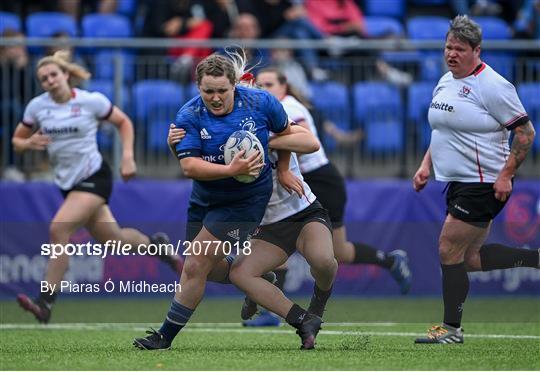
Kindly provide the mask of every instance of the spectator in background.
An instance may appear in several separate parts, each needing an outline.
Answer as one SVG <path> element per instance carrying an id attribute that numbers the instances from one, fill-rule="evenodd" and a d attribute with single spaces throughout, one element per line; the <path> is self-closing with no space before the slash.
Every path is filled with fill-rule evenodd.
<path id="1" fill-rule="evenodd" d="M 514 22 L 520 6 L 521 1 L 495 0 L 451 0 L 450 4 L 455 15 L 465 14 L 473 16 L 492 16 L 501 18 L 510 24 Z"/>
<path id="2" fill-rule="evenodd" d="M 149 4 L 146 15 L 143 28 L 143 36 L 148 37 L 164 37 L 182 39 L 209 39 L 212 35 L 212 24 L 206 19 L 202 5 L 193 0 L 161 0 Z M 172 72 L 180 81 L 185 82 L 191 80 L 193 67 L 198 60 L 203 58 L 211 53 L 211 49 L 194 47 L 180 48 L 175 47 L 169 49 L 168 55 L 175 59 L 172 68 Z"/>
<path id="3" fill-rule="evenodd" d="M 309 18 L 318 29 L 321 32 L 327 36 L 333 36 L 367 38 L 367 32 L 365 26 L 364 17 L 360 9 L 353 0 L 306 0 L 305 5 Z"/>
<path id="4" fill-rule="evenodd" d="M 223 38 L 227 38 L 229 33 L 239 14 L 239 8 L 234 0 L 198 0 L 197 3 L 201 5 L 203 9 L 205 18 L 212 24 L 212 33 L 211 37 L 220 39 Z"/>
<path id="5" fill-rule="evenodd" d="M 313 25 L 308 16 L 302 0 L 260 0 L 251 2 L 246 11 L 254 15 L 258 20 L 260 24 L 262 38 L 287 38 L 295 40 L 314 40 L 323 39 L 323 34 Z M 327 78 L 327 73 L 319 67 L 319 61 L 318 52 L 313 49 L 298 49 L 296 55 L 309 73 L 312 79 L 323 80 Z"/>
<path id="6" fill-rule="evenodd" d="M 522 38 L 527 38 L 540 39 L 540 0 L 525 0 L 522 5 L 518 13 L 514 28 L 516 32 L 516 36 Z"/>
<path id="7" fill-rule="evenodd" d="M 361 39 L 370 38 L 365 23 L 364 16 L 358 5 L 352 0 L 305 0 L 305 4 L 309 17 L 318 29 L 326 36 L 338 38 L 344 37 Z M 360 69 L 356 68 L 351 71 L 352 76 L 360 74 L 355 80 L 364 80 L 371 79 L 378 74 L 387 81 L 398 86 L 408 86 L 413 80 L 412 76 L 389 65 L 377 56 L 372 53 L 355 51 L 344 53 L 348 56 L 366 58 L 371 59 L 362 65 L 368 68 Z M 334 53 L 341 56 L 343 53 L 338 51 Z M 394 35 L 387 35 L 393 38 Z M 375 69 L 370 67 L 375 65 Z"/>
<path id="8" fill-rule="evenodd" d="M 258 20 L 253 14 L 247 13 L 241 13 L 236 19 L 232 26 L 229 37 L 233 39 L 246 40 L 257 40 L 260 36 L 260 26 Z M 269 51 L 265 49 L 251 49 L 245 48 L 244 51 L 248 60 L 252 62 L 254 66 L 250 71 L 255 73 L 259 67 L 267 65 L 269 61 Z"/>
<path id="9" fill-rule="evenodd" d="M 4 136 L 11 137 L 13 133 L 13 129 L 11 123 L 17 122 L 22 116 L 22 106 L 30 95 L 30 92 L 24 89 L 34 81 L 30 79 L 29 62 L 29 57 L 26 46 L 22 45 L 6 46 L 0 47 L 0 123 L 3 123 L 0 127 Z M 24 177 L 20 171 L 15 168 L 14 163 L 14 156 L 10 150 L 7 161 L 8 167 L 3 173 L 3 178 L 22 181 Z M 23 33 L 6 28 L 2 34 L 2 39 L 24 39 L 25 35 Z"/>
<path id="10" fill-rule="evenodd" d="M 306 74 L 301 64 L 298 63 L 294 58 L 293 52 L 291 49 L 283 48 L 276 49 L 271 49 L 271 64 L 273 65 L 286 76 L 288 82 L 304 97 L 311 99 L 312 93 Z"/>
<path id="11" fill-rule="evenodd" d="M 64 12 L 72 16 L 76 20 L 80 20 L 83 15 L 91 13 L 115 13 L 118 6 L 118 2 L 123 0 L 58 0 L 57 3 L 58 11 Z"/>

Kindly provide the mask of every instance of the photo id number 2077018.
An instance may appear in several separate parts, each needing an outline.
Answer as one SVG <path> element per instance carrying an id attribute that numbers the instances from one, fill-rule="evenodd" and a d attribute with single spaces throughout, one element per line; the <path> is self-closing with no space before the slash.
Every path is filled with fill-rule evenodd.
<path id="1" fill-rule="evenodd" d="M 228 241 L 179 241 L 183 247 L 182 255 L 186 256 L 193 255 L 193 256 L 200 255 L 216 255 L 220 254 L 227 255 L 249 255 L 252 251 L 250 241 L 236 242 L 232 243 Z"/>

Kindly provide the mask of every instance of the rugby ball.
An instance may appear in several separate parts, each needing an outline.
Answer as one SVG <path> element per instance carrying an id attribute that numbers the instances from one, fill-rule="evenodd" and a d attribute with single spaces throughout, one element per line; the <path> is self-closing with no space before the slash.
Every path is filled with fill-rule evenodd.
<path id="1" fill-rule="evenodd" d="M 224 158 L 225 164 L 229 164 L 238 152 L 245 150 L 243 158 L 247 158 L 254 153 L 258 151 L 262 154 L 262 158 L 259 164 L 264 163 L 264 150 L 262 145 L 258 138 L 251 132 L 244 130 L 240 130 L 231 134 L 224 147 Z M 259 176 L 263 169 L 261 166 L 259 174 L 255 176 L 245 175 L 233 176 L 238 181 L 244 183 L 250 183 L 256 180 Z"/>

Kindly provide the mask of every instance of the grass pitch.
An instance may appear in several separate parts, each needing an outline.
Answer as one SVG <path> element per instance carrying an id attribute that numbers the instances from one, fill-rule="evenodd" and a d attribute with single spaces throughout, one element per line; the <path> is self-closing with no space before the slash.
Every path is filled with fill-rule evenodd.
<path id="1" fill-rule="evenodd" d="M 169 300 L 147 299 L 75 300 L 67 299 L 58 301 L 50 326 L 38 326 L 29 314 L 21 312 L 14 302 L 0 302 L 0 369 L 5 370 L 212 370 L 526 370 L 540 370 L 540 302 L 539 298 L 469 299 L 464 315 L 465 345 L 414 345 L 414 338 L 423 334 L 430 325 L 441 321 L 442 306 L 440 299 L 399 298 L 401 299 L 332 299 L 328 307 L 326 321 L 318 337 L 316 350 L 301 352 L 299 338 L 289 326 L 270 328 L 242 328 L 238 322 L 241 299 L 205 299 L 189 324 L 174 341 L 172 351 L 147 352 L 135 349 L 131 344 L 133 338 L 142 336 L 148 326 L 158 327 L 169 306 Z"/>

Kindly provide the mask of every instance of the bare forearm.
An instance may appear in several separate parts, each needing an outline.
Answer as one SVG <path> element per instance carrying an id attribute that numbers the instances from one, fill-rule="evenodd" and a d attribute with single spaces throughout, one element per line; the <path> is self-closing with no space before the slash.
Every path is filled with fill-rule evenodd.
<path id="1" fill-rule="evenodd" d="M 514 136 L 509 157 L 504 167 L 501 172 L 501 175 L 511 177 L 515 175 L 515 173 L 521 164 L 525 159 L 534 141 L 535 135 L 535 130 L 530 120 L 528 123 L 515 128 L 514 131 Z"/>
<path id="2" fill-rule="evenodd" d="M 280 171 L 288 171 L 290 163 L 291 153 L 290 151 L 286 150 L 277 150 L 278 159 L 277 162 L 277 170 Z"/>
<path id="3" fill-rule="evenodd" d="M 317 151 L 320 147 L 320 145 L 316 138 L 309 132 L 304 132 L 300 133 L 295 133 L 283 136 L 273 137 L 268 146 L 276 150 L 286 150 L 299 153 L 311 153 Z"/>
<path id="4" fill-rule="evenodd" d="M 191 157 L 180 160 L 180 164 L 183 170 L 185 176 L 192 179 L 203 181 L 208 181 L 221 179 L 230 177 L 232 176 L 230 169 L 227 165 L 212 163 L 204 160 L 200 158 Z"/>
<path id="5" fill-rule="evenodd" d="M 134 133 L 133 126 L 130 120 L 126 119 L 127 120 L 123 121 L 119 127 L 119 133 L 122 144 L 123 153 L 123 157 L 133 157 L 134 152 L 133 147 L 134 149 Z"/>
<path id="6" fill-rule="evenodd" d="M 422 161 L 421 166 L 428 167 L 426 168 L 431 169 L 432 165 L 431 151 L 430 148 L 428 148 Z"/>
<path id="7" fill-rule="evenodd" d="M 24 138 L 19 138 L 15 137 L 13 138 L 12 139 L 12 144 L 14 149 L 16 153 L 21 153 L 27 150 L 28 148 L 28 139 Z"/>

